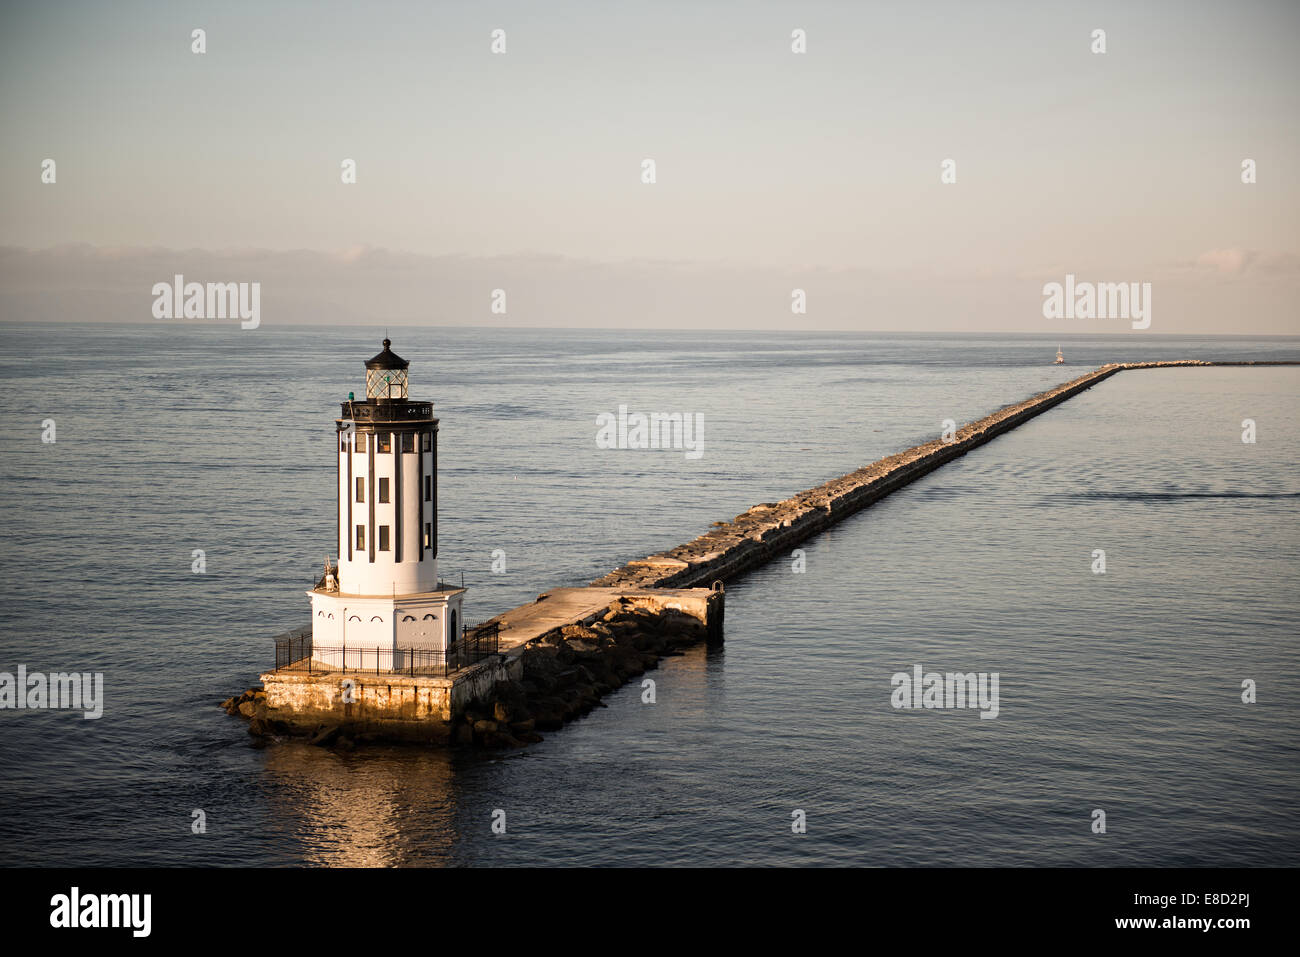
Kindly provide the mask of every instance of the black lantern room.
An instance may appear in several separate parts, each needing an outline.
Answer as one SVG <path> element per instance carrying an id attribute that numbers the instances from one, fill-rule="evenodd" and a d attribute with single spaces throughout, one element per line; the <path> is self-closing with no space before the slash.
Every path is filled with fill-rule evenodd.
<path id="1" fill-rule="evenodd" d="M 391 341 L 385 337 L 383 341 L 383 351 L 365 362 L 366 376 L 367 399 L 380 400 L 408 400 L 408 373 L 409 361 L 403 359 L 390 350 Z"/>

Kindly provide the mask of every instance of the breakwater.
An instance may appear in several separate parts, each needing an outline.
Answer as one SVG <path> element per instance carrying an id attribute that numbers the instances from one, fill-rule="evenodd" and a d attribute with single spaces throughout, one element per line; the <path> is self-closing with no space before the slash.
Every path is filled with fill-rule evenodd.
<path id="1" fill-rule="evenodd" d="M 729 522 L 717 522 L 710 531 L 683 545 L 632 561 L 592 582 L 593 586 L 623 588 L 691 588 L 734 577 L 771 560 L 824 529 L 937 468 L 1124 370 L 1225 365 L 1297 365 L 1293 362 L 1214 362 L 1182 360 L 1178 361 L 1109 364 L 960 427 L 947 441 L 941 438 L 905 450 L 778 502 L 755 505 Z"/>
<path id="2" fill-rule="evenodd" d="M 704 586 L 730 579 L 779 556 L 838 521 L 1119 372 L 1137 369 L 1221 365 L 1297 365 L 1293 362 L 1217 363 L 1191 360 L 1106 365 L 935 438 L 778 502 L 758 505 L 685 544 L 626 564 L 582 588 L 557 588 L 488 621 L 500 631 L 500 654 L 446 676 L 306 671 L 290 667 L 261 675 L 264 686 L 222 703 L 229 712 L 249 719 L 253 735 L 308 734 L 316 744 L 347 748 L 368 740 L 419 740 L 496 748 L 524 745 L 599 706 L 601 697 L 688 645 L 704 640 L 722 640 L 725 591 Z"/>

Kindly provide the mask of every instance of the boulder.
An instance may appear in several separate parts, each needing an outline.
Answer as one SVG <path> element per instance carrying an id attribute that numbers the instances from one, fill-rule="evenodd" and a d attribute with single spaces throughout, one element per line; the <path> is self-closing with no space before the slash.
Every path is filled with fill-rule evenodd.
<path id="1" fill-rule="evenodd" d="M 656 654 L 664 648 L 667 644 L 660 638 L 647 635 L 638 635 L 633 645 L 636 650 L 644 654 Z"/>
<path id="2" fill-rule="evenodd" d="M 340 727 L 337 725 L 330 725 L 321 727 L 307 742 L 314 746 L 326 747 L 333 743 L 338 737 L 340 733 Z"/>
<path id="3" fill-rule="evenodd" d="M 550 696 L 538 700 L 533 706 L 535 727 L 544 731 L 550 731 L 559 730 L 563 725 L 567 709 L 564 700 L 558 697 Z"/>
<path id="4" fill-rule="evenodd" d="M 555 687 L 560 683 L 560 676 L 563 670 L 555 657 L 543 654 L 535 656 L 526 651 L 523 656 L 523 666 L 526 677 L 524 690 L 527 694 L 529 684 L 537 691 L 531 697 L 544 694 Z"/>
<path id="5" fill-rule="evenodd" d="M 562 729 L 564 722 L 564 713 L 562 709 L 550 710 L 538 711 L 535 718 L 535 727 L 540 730 L 545 731 L 556 731 Z"/>
<path id="6" fill-rule="evenodd" d="M 522 704 L 526 702 L 526 695 L 522 686 L 518 681 L 510 680 L 500 680 L 493 683 L 493 696 L 498 700 L 505 701 L 511 704 Z"/>

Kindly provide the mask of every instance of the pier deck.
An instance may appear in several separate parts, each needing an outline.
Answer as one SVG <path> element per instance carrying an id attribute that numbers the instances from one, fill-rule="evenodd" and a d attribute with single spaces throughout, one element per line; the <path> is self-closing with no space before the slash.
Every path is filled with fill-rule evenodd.
<path id="1" fill-rule="evenodd" d="M 634 604 L 643 604 L 659 608 L 676 608 L 707 622 L 705 608 L 711 591 L 701 588 L 656 588 L 652 589 L 588 586 L 556 588 L 542 594 L 532 603 L 514 608 L 487 622 L 499 624 L 499 651 L 505 654 L 519 653 L 524 645 L 556 628 L 572 624 L 588 624 L 602 617 L 612 603 L 621 599 Z"/>

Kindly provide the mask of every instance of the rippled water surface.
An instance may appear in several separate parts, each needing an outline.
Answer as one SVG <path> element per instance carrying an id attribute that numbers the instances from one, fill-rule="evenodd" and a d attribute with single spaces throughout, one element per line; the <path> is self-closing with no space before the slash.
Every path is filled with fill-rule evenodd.
<path id="1" fill-rule="evenodd" d="M 290 742 L 261 749 L 215 705 L 272 663 L 271 634 L 306 621 L 306 596 L 334 535 L 332 419 L 383 335 L 373 330 L 159 326 L 2 326 L 4 403 L 0 413 L 0 669 L 103 671 L 108 703 L 100 721 L 65 713 L 0 711 L 0 836 L 13 864 L 898 864 L 1175 865 L 1300 864 L 1298 616 L 1300 369 L 1268 367 L 1126 371 L 923 479 L 806 544 L 806 573 L 780 560 L 729 586 L 726 647 L 665 661 L 652 706 L 629 684 L 588 717 L 520 752 L 487 756 L 391 747 L 337 754 Z M 412 361 L 413 395 L 434 400 L 440 418 L 440 558 L 446 579 L 466 578 L 468 618 L 484 619 L 556 585 L 582 584 L 629 559 L 683 542 L 760 501 L 772 501 L 937 435 L 945 418 L 965 422 L 1105 362 L 1157 358 L 1300 358 L 1294 340 L 1139 337 L 1066 339 L 1067 367 L 1051 367 L 1056 338 L 391 329 L 395 350 Z M 595 416 L 621 404 L 638 411 L 703 413 L 705 454 L 597 450 Z M 1000 673 L 1000 713 L 893 710 L 890 676 L 912 669 Z M 807 812 L 807 834 L 791 834 L 791 810 Z M 1258 682 L 1258 703 L 1241 703 L 1242 680 Z M 191 834 L 192 810 L 206 811 L 207 834 Z M 1107 813 L 1107 834 L 1090 833 L 1094 808 Z M 506 551 L 507 573 L 491 574 L 492 550 Z M 207 574 L 190 572 L 194 548 L 206 551 Z M 507 811 L 507 835 L 489 829 L 496 808 Z M 53 418 L 58 442 L 41 443 L 42 420 Z M 1241 442 L 1244 418 L 1256 421 L 1257 443 Z M 1094 549 L 1105 550 L 1106 574 L 1092 573 Z"/>

